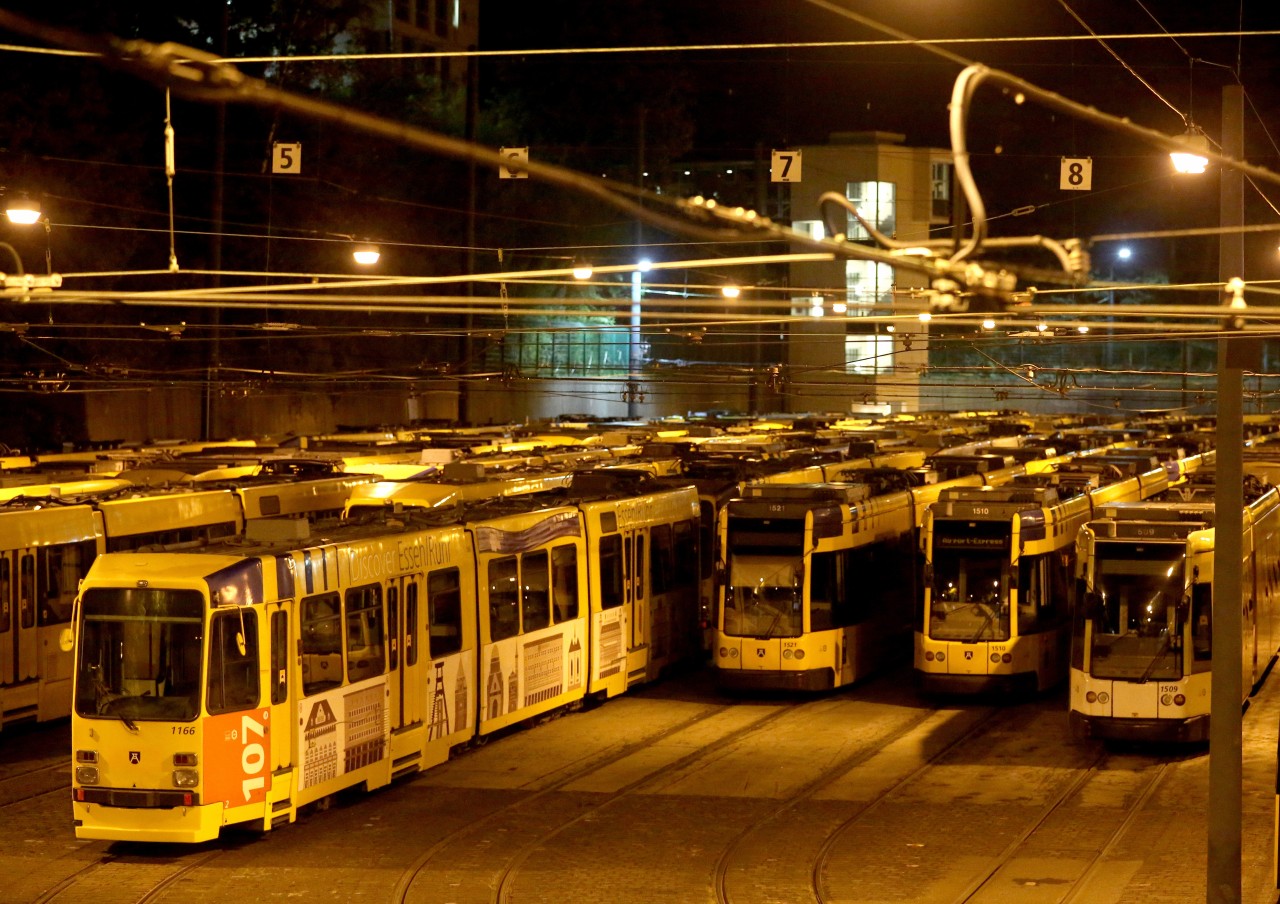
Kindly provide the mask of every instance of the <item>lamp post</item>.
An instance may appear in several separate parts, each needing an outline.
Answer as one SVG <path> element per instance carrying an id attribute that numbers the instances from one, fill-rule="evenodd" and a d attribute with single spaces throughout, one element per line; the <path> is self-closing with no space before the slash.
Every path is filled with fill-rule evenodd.
<path id="1" fill-rule="evenodd" d="M 1210 751 L 1206 901 L 1210 904 L 1232 904 L 1241 900 L 1242 808 L 1242 618 L 1243 438 L 1242 374 L 1251 340 L 1219 339 L 1217 353 L 1217 422 L 1215 566 L 1212 587 L 1212 672 L 1210 714 Z M 1222 282 L 1244 275 L 1243 235 L 1230 229 L 1243 224 L 1243 176 L 1239 171 L 1225 169 L 1221 172 L 1219 269 Z M 1233 84 L 1223 87 L 1222 124 L 1222 153 L 1235 159 L 1243 158 L 1243 88 Z"/>
<path id="2" fill-rule="evenodd" d="M 651 262 L 647 259 L 641 259 L 631 274 L 631 298 L 628 351 L 628 382 L 626 393 L 629 420 L 639 416 L 639 382 L 643 361 L 641 338 L 642 304 L 643 296 L 643 274 L 651 268 Z"/>

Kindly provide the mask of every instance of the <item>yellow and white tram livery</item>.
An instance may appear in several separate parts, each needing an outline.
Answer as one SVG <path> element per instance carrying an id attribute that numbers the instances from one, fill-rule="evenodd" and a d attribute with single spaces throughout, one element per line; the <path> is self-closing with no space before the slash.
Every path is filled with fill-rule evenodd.
<path id="1" fill-rule="evenodd" d="M 948 489 L 926 512 L 921 542 L 925 557 L 922 613 L 915 626 L 914 667 L 918 684 L 924 692 L 957 694 L 1004 690 L 1040 692 L 1066 679 L 1069 644 L 1071 583 L 1076 533 L 1100 504 L 1142 500 L 1163 491 L 1199 462 L 1183 458 L 1126 478 L 1105 456 L 1067 464 L 1004 487 Z"/>
<path id="2" fill-rule="evenodd" d="M 1211 697 L 1215 503 L 1194 500 L 1139 503 L 1106 507 L 1081 530 L 1077 543 L 1078 601 L 1072 636 L 1070 678 L 1070 720 L 1073 736 L 1137 740 L 1200 741 L 1208 738 Z M 1272 486 L 1251 494 L 1247 484 L 1243 531 L 1242 594 L 1245 604 L 1242 641 L 1242 689 L 1248 697 L 1266 675 L 1280 642 L 1280 585 L 1280 495 Z"/>

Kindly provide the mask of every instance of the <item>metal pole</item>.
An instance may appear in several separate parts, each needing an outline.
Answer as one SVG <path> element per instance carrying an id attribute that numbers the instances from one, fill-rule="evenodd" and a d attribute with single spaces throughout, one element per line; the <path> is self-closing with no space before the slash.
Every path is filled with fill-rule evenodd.
<path id="1" fill-rule="evenodd" d="M 1212 616 L 1212 665 L 1207 885 L 1207 904 L 1236 904 L 1241 901 L 1242 807 L 1242 670 L 1243 452 L 1242 365 L 1236 360 L 1240 340 L 1222 339 L 1218 341 L 1217 398 L 1216 519 Z M 1224 283 L 1233 277 L 1243 277 L 1243 239 L 1240 233 L 1228 234 L 1225 228 L 1242 225 L 1243 177 L 1237 170 L 1221 171 L 1220 224 L 1225 229 L 1220 239 L 1220 277 Z M 1243 155 L 1243 91 L 1238 85 L 1229 85 L 1223 88 L 1222 123 L 1222 152 L 1235 158 Z"/>

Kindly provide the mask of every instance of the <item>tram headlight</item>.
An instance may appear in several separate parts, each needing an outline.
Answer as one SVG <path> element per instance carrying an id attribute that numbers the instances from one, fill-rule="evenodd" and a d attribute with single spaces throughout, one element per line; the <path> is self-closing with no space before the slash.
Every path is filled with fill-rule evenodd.
<path id="1" fill-rule="evenodd" d="M 791 659 L 793 656 L 793 651 L 790 649 L 785 649 L 782 654 L 784 659 Z"/>
<path id="2" fill-rule="evenodd" d="M 1012 662 L 1012 654 L 1007 652 L 1002 655 L 1001 659 L 1003 663 L 1008 664 Z"/>
<path id="3" fill-rule="evenodd" d="M 1161 696 L 1160 701 L 1162 705 L 1167 706 L 1172 705 L 1173 699 L 1173 695 L 1165 693 Z"/>
<path id="4" fill-rule="evenodd" d="M 992 663 L 1000 663 L 1000 653 L 990 653 L 990 659 Z"/>
<path id="5" fill-rule="evenodd" d="M 78 784 L 83 785 L 96 785 L 99 781 L 99 771 L 97 766 L 89 765 L 78 765 L 75 770 L 75 777 Z"/>
<path id="6" fill-rule="evenodd" d="M 75 762 L 83 764 L 94 764 L 98 763 L 98 752 L 95 750 L 77 750 L 75 753 Z"/>
<path id="7" fill-rule="evenodd" d="M 728 654 L 728 650 L 725 646 L 721 646 L 718 651 L 720 658 L 727 658 Z"/>
<path id="8" fill-rule="evenodd" d="M 199 783 L 199 777 L 198 770 L 182 768 L 173 770 L 173 782 L 175 787 L 180 788 L 191 788 L 196 787 Z"/>
<path id="9" fill-rule="evenodd" d="M 730 659 L 734 659 L 738 658 L 739 652 L 738 648 L 732 648 L 730 651 Z"/>
<path id="10" fill-rule="evenodd" d="M 1097 694 L 1093 691 L 1088 691 L 1085 696 L 1086 702 L 1091 704 L 1096 703 L 1098 698 Z"/>
<path id="11" fill-rule="evenodd" d="M 798 660 L 802 660 L 805 656 L 805 651 L 802 649 L 797 649 L 795 652 L 795 658 Z"/>
<path id="12" fill-rule="evenodd" d="M 196 753 L 177 753 L 173 755 L 173 766 L 181 768 L 192 768 L 198 765 L 198 758 Z"/>
<path id="13" fill-rule="evenodd" d="M 945 653 L 942 651 L 938 651 L 936 654 L 936 662 L 943 662 L 945 659 Z"/>
<path id="14" fill-rule="evenodd" d="M 1174 705 L 1180 707 L 1184 705 L 1186 701 L 1186 697 L 1180 693 L 1175 695 L 1173 699 Z"/>
<path id="15" fill-rule="evenodd" d="M 1109 702 L 1110 698 L 1109 694 L 1105 691 L 1099 693 L 1097 698 L 1099 703 L 1106 704 Z"/>
<path id="16" fill-rule="evenodd" d="M 924 655 L 925 661 L 930 662 L 934 661 L 935 657 L 933 651 L 926 651 Z"/>

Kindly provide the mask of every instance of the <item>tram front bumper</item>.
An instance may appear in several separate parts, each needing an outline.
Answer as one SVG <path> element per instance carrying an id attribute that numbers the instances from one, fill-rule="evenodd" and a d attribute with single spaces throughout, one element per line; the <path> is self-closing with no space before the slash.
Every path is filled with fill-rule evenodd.
<path id="1" fill-rule="evenodd" d="M 73 801 L 73 822 L 77 839 L 169 843 L 197 843 L 216 839 L 223 824 L 223 807 L 222 803 L 185 807 L 161 808 L 128 808 L 107 806 L 102 804 Z"/>
<path id="2" fill-rule="evenodd" d="M 916 669 L 915 673 L 918 688 L 924 693 L 942 695 L 976 695 L 992 693 L 1023 694 L 1034 694 L 1037 688 L 1037 676 L 1034 671 L 1017 673 L 991 674 L 954 674 Z"/>
<path id="3" fill-rule="evenodd" d="M 809 670 L 792 670 L 716 669 L 717 683 L 722 689 L 734 691 L 766 691 L 773 690 L 817 692 L 834 688 L 834 672 L 826 667 Z"/>
<path id="4" fill-rule="evenodd" d="M 1209 736 L 1209 716 L 1204 714 L 1185 718 L 1150 719 L 1143 718 L 1091 717 L 1072 709 L 1069 717 L 1072 736 L 1079 739 L 1093 738 L 1100 739 L 1145 742 L 1166 742 L 1189 743 L 1206 741 Z"/>

